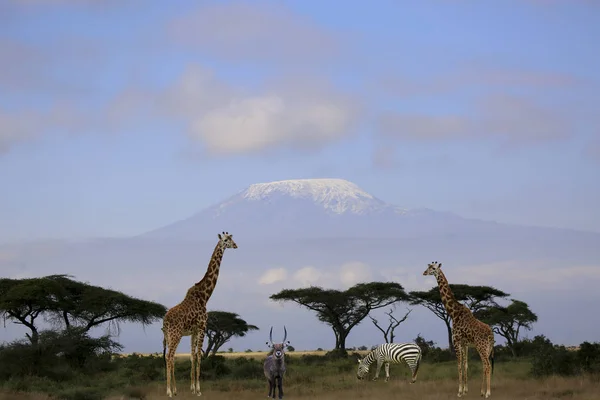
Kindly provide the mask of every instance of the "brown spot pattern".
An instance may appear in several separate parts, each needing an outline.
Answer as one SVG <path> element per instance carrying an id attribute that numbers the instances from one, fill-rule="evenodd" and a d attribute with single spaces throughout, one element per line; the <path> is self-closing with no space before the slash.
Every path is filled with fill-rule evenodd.
<path id="1" fill-rule="evenodd" d="M 452 338 L 457 357 L 459 381 L 459 390 L 458 395 L 459 397 L 468 392 L 467 378 L 468 362 L 468 347 L 471 346 L 475 347 L 482 361 L 483 367 L 483 374 L 481 390 L 481 395 L 487 398 L 491 395 L 491 364 L 490 357 L 493 356 L 493 351 L 495 340 L 491 327 L 475 318 L 471 311 L 465 306 L 456 300 L 450 288 L 447 280 L 441 269 L 438 269 L 436 276 L 443 304 L 452 320 Z"/>

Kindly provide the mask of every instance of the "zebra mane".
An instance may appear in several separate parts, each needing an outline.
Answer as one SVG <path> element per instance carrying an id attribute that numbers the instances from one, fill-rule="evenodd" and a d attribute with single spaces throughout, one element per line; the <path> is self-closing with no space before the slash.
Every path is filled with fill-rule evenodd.
<path id="1" fill-rule="evenodd" d="M 361 364 L 368 366 L 374 361 L 375 361 L 375 355 L 377 348 L 372 350 L 362 359 Z"/>

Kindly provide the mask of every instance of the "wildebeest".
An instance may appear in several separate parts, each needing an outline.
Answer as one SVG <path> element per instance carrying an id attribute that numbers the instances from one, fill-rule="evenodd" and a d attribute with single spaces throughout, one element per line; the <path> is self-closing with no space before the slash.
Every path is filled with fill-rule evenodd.
<path id="1" fill-rule="evenodd" d="M 283 385 L 282 381 L 286 371 L 284 356 L 285 356 L 284 350 L 290 343 L 288 340 L 286 343 L 287 335 L 287 331 L 284 325 L 284 340 L 280 343 L 273 343 L 272 335 L 273 327 L 271 327 L 270 334 L 270 342 L 266 342 L 267 345 L 272 348 L 272 352 L 265 359 L 263 368 L 266 379 L 267 378 L 269 385 L 269 392 L 268 397 L 275 398 L 275 388 L 278 387 L 279 391 L 279 399 L 283 399 Z"/>

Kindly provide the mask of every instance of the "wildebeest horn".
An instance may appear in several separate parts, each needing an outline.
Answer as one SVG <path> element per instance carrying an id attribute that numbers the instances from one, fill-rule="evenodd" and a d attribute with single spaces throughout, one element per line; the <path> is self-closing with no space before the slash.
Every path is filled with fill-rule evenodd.
<path id="1" fill-rule="evenodd" d="M 287 331 L 285 325 L 284 326 L 284 336 L 283 343 L 285 344 L 287 336 Z"/>

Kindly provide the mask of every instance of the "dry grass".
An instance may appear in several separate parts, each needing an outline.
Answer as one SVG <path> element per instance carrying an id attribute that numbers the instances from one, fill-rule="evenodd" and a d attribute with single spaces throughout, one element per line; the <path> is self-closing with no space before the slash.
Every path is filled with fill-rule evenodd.
<path id="1" fill-rule="evenodd" d="M 453 399 L 457 398 L 457 382 L 448 379 L 437 381 L 419 381 L 412 385 L 403 380 L 393 379 L 388 382 L 356 381 L 349 377 L 340 377 L 339 380 L 350 379 L 352 387 L 341 390 L 328 390 L 326 385 L 317 385 L 297 384 L 284 386 L 285 398 L 302 399 L 342 400 L 347 399 L 401 398 L 408 400 L 432 400 Z M 500 400 L 513 400 L 517 399 L 538 400 L 556 399 L 597 400 L 600 396 L 600 383 L 587 378 L 550 378 L 542 381 L 496 377 L 492 384 L 492 398 Z M 210 382 L 203 384 L 203 398 L 208 397 L 215 400 L 236 399 L 242 400 L 266 397 L 267 391 L 266 382 L 263 388 L 246 388 L 231 381 L 227 386 L 213 384 Z M 154 400 L 166 398 L 164 385 L 157 385 L 145 388 L 146 400 Z M 479 398 L 479 380 L 474 377 L 470 381 L 469 392 L 465 398 Z M 178 399 L 187 399 L 198 398 L 189 392 L 187 382 L 181 382 L 179 388 Z M 335 387 L 339 382 L 331 381 L 331 385 Z M 110 400 L 119 400 L 123 397 L 114 397 Z M 46 398 L 41 397 L 29 400 L 41 400 Z"/>
<path id="2" fill-rule="evenodd" d="M 344 364 L 339 362 L 320 366 L 290 365 L 284 386 L 286 394 L 285 398 L 335 400 L 351 399 L 400 398 L 408 400 L 430 400 L 455 399 L 457 392 L 456 364 L 452 362 L 435 364 L 423 363 L 417 383 L 408 384 L 409 370 L 404 366 L 394 366 L 390 369 L 391 379 L 388 383 L 383 380 L 385 374 L 382 369 L 379 381 L 358 381 L 355 376 L 355 370 L 340 369 Z M 569 378 L 555 377 L 539 380 L 528 378 L 529 362 L 518 361 L 497 363 L 492 380 L 492 399 L 505 400 L 523 399 L 532 400 L 561 399 L 584 400 L 596 400 L 600 398 L 600 378 L 587 376 Z M 227 399 L 246 400 L 266 397 L 268 388 L 264 379 L 218 379 L 201 382 L 203 397 L 213 400 L 223 400 Z M 143 398 L 147 400 L 166 399 L 166 389 L 164 381 L 132 388 L 123 388 L 117 391 L 126 394 L 109 397 L 109 400 L 122 400 L 132 398 Z M 465 398 L 480 399 L 481 366 L 474 362 L 469 364 L 469 392 Z M 49 396 L 38 394 L 17 394 L 0 392 L 0 400 L 50 400 Z M 189 378 L 177 380 L 178 394 L 177 399 L 187 399 L 198 398 L 189 392 Z M 264 351 L 253 353 L 225 353 L 231 356 L 264 357 Z M 294 352 L 294 355 L 317 354 L 321 352 Z M 190 356 L 185 354 L 179 354 L 182 358 Z"/>

